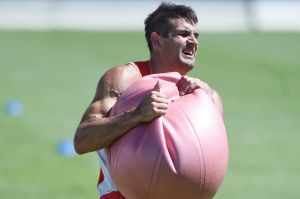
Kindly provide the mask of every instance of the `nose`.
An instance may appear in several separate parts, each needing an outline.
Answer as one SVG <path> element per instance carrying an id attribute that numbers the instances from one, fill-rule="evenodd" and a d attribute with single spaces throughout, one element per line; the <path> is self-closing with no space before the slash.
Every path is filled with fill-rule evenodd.
<path id="1" fill-rule="evenodd" d="M 192 34 L 189 36 L 188 43 L 192 44 L 196 46 L 198 45 L 198 41 L 197 37 L 193 34 Z"/>
<path id="2" fill-rule="evenodd" d="M 195 48 L 195 51 L 197 51 L 198 45 L 198 41 L 197 37 L 193 34 L 190 36 L 189 37 L 187 41 L 187 46 L 190 46 L 191 48 Z"/>

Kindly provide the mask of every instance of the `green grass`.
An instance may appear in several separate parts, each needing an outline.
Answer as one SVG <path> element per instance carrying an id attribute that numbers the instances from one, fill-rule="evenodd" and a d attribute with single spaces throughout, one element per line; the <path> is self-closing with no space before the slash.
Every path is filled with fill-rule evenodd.
<path id="1" fill-rule="evenodd" d="M 56 143 L 63 138 L 72 138 L 76 127 L 83 112 L 93 96 L 98 79 L 111 66 L 132 61 L 148 59 L 148 52 L 142 32 L 132 33 L 94 32 L 9 32 L 1 31 L 0 36 L 0 104 L 3 108 L 5 102 L 11 99 L 19 99 L 24 103 L 25 111 L 21 118 L 8 117 L 3 110 L 0 114 L 0 198 L 31 199 L 98 198 L 96 188 L 99 167 L 97 158 L 95 153 L 82 156 L 64 157 L 56 153 Z M 299 142 L 300 138 L 300 56 L 300 34 L 289 33 L 207 34 L 201 33 L 197 66 L 190 74 L 204 79 L 221 94 L 224 105 L 224 114 L 230 146 L 230 160 L 228 173 L 223 184 L 215 199 L 230 199 L 234 198 L 251 199 L 294 199 L 300 197 L 300 170 Z"/>

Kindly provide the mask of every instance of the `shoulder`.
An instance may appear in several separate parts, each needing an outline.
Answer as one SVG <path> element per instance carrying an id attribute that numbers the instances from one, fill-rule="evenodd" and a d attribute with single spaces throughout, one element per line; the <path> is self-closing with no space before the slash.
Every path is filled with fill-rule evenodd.
<path id="1" fill-rule="evenodd" d="M 99 94 L 109 95 L 112 93 L 116 94 L 118 96 L 129 87 L 132 83 L 141 78 L 141 76 L 138 70 L 131 64 L 120 64 L 122 65 L 117 65 L 113 67 L 106 71 L 102 77 L 100 79 L 98 83 L 97 92 L 101 92 Z"/>
<path id="2" fill-rule="evenodd" d="M 105 78 L 114 79 L 122 77 L 124 78 L 128 78 L 135 77 L 135 76 L 140 77 L 140 74 L 137 68 L 136 68 L 131 62 L 127 64 L 123 64 L 114 66 L 104 73 L 104 74 L 101 79 Z"/>

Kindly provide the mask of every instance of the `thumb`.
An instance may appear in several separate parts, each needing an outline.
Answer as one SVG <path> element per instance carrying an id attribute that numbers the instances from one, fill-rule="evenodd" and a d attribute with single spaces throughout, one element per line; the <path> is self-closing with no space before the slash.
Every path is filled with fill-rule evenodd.
<path id="1" fill-rule="evenodd" d="M 156 91 L 159 92 L 160 90 L 161 84 L 160 86 L 160 82 L 159 79 L 153 88 L 152 91 Z"/>

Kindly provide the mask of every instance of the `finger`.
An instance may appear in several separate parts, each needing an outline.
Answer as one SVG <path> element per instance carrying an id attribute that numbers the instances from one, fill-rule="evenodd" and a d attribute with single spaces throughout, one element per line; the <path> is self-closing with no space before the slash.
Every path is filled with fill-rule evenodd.
<path id="1" fill-rule="evenodd" d="M 164 115 L 168 112 L 167 111 L 166 109 L 162 109 L 154 108 L 155 114 L 156 112 L 157 117 L 160 116 Z"/>
<path id="2" fill-rule="evenodd" d="M 189 86 L 188 84 L 188 90 L 187 88 L 186 94 L 190 94 L 191 93 L 196 89 L 201 88 L 198 84 L 194 82 L 190 82 Z"/>
<path id="3" fill-rule="evenodd" d="M 154 105 L 154 108 L 164 110 L 168 109 L 168 103 L 157 103 L 157 101 Z"/>
<path id="4" fill-rule="evenodd" d="M 159 79 L 153 88 L 152 91 L 156 91 L 159 92 L 160 90 L 161 84 L 160 86 L 160 82 Z"/>
<path id="5" fill-rule="evenodd" d="M 180 80 L 178 81 L 176 85 L 177 85 L 178 89 L 180 95 L 184 95 L 183 90 L 183 85 L 185 80 L 183 76 L 182 76 Z"/>
<path id="6" fill-rule="evenodd" d="M 198 88 L 207 89 L 209 88 L 208 84 L 200 80 L 199 81 L 198 85 L 197 83 L 198 87 Z"/>
<path id="7" fill-rule="evenodd" d="M 182 95 L 184 95 L 188 93 L 188 90 L 190 86 L 190 82 L 186 81 L 182 84 L 182 87 L 180 93 Z"/>
<path id="8" fill-rule="evenodd" d="M 168 104 L 169 102 L 167 98 L 154 96 L 152 98 L 152 102 L 159 103 Z"/>
<path id="9" fill-rule="evenodd" d="M 203 82 L 204 84 L 204 88 L 206 89 L 210 89 L 210 87 L 207 83 Z"/>
<path id="10" fill-rule="evenodd" d="M 167 97 L 165 94 L 160 92 L 161 93 L 157 93 L 156 95 L 158 98 L 162 98 L 166 99 Z"/>
<path id="11" fill-rule="evenodd" d="M 164 101 L 167 101 L 167 98 L 165 94 L 155 91 L 151 91 L 149 95 L 152 100 L 157 101 L 162 101 L 160 100 Z"/>
<path id="12" fill-rule="evenodd" d="M 181 82 L 183 77 L 182 77 L 177 81 L 176 86 L 179 88 L 181 86 Z"/>
<path id="13" fill-rule="evenodd" d="M 187 90 L 186 94 L 188 94 L 192 93 L 195 89 L 195 87 L 194 89 L 191 85 Z"/>

